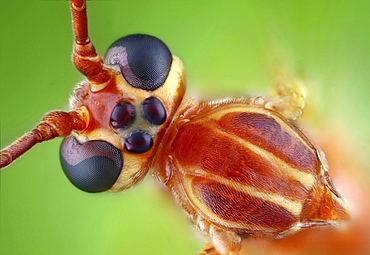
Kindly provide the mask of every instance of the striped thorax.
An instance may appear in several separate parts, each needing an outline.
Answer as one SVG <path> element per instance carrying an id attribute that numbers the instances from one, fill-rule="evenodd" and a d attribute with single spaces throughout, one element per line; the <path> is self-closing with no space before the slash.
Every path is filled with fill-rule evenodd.
<path id="1" fill-rule="evenodd" d="M 254 104 L 252 100 L 240 99 L 213 103 L 189 104 L 189 101 L 179 110 L 163 140 L 154 162 L 156 176 L 175 193 L 181 204 L 191 217 L 204 220 L 224 230 L 236 232 L 240 235 L 283 235 L 304 228 L 331 224 L 336 221 L 346 219 L 347 213 L 342 198 L 333 186 L 327 171 L 327 166 L 320 151 L 301 130 L 278 113 Z"/>

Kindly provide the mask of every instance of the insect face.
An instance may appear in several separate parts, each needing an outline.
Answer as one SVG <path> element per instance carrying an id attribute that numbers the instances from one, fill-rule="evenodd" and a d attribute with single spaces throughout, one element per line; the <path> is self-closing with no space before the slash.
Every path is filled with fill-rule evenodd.
<path id="1" fill-rule="evenodd" d="M 61 160 L 63 168 L 68 178 L 79 188 L 88 192 L 117 191 L 128 189 L 141 180 L 146 174 L 149 168 L 149 164 L 165 131 L 181 101 L 185 91 L 185 78 L 181 61 L 177 57 L 172 56 L 166 45 L 156 37 L 140 34 L 136 34 L 121 38 L 112 44 L 105 55 L 105 63 L 112 71 L 112 76 L 109 82 L 103 86 L 93 88 L 89 82 L 83 82 L 77 86 L 71 100 L 72 110 L 84 109 L 89 117 L 89 122 L 86 129 L 75 132 L 73 136 L 66 138 L 61 147 Z"/>

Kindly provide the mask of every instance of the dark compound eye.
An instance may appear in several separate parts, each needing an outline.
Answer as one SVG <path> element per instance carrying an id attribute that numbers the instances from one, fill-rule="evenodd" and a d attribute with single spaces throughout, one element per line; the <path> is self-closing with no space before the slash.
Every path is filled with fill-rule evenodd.
<path id="1" fill-rule="evenodd" d="M 142 104 L 143 116 L 149 123 L 156 125 L 160 125 L 164 123 L 166 119 L 166 111 L 164 106 L 160 100 L 154 97 L 152 97 L 145 99 Z"/>
<path id="2" fill-rule="evenodd" d="M 153 141 L 152 136 L 143 132 L 139 131 L 137 131 L 125 139 L 124 145 L 125 149 L 129 152 L 136 154 L 147 152 L 152 146 L 153 145 Z"/>
<path id="3" fill-rule="evenodd" d="M 70 181 L 78 188 L 84 191 L 94 193 L 106 191 L 110 189 L 119 177 L 123 166 L 123 157 L 121 151 L 109 143 L 97 140 L 93 141 L 89 141 L 83 144 L 80 144 L 75 137 L 71 136 L 63 140 L 60 151 L 60 159 L 63 170 Z"/>
<path id="4" fill-rule="evenodd" d="M 135 110 L 132 104 L 131 104 L 127 102 L 119 102 L 114 108 L 111 114 L 111 118 L 110 119 L 111 124 L 114 128 L 119 129 L 124 128 L 128 126 L 134 121 L 135 115 Z"/>
<path id="5" fill-rule="evenodd" d="M 134 34 L 119 39 L 110 46 L 105 57 L 105 63 L 113 65 L 119 65 L 121 72 L 130 85 L 134 87 L 149 91 L 152 91 L 160 87 L 165 81 L 169 72 L 172 60 L 172 55 L 168 48 L 162 41 L 155 37 L 142 34 Z"/>

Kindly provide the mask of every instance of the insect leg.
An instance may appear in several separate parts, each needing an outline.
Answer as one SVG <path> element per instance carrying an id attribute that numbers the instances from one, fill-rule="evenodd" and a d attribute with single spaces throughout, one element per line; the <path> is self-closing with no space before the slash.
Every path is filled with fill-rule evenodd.
<path id="1" fill-rule="evenodd" d="M 209 234 L 211 238 L 212 243 L 207 244 L 199 254 L 200 255 L 235 255 L 239 254 L 239 251 L 241 247 L 241 242 L 242 240 L 240 236 L 234 232 L 228 231 L 223 230 L 213 225 L 209 225 Z"/>
<path id="2" fill-rule="evenodd" d="M 305 94 L 304 87 L 303 83 L 299 80 L 286 74 L 285 72 L 281 71 L 277 76 L 274 83 L 275 88 L 278 98 L 272 100 L 266 103 L 265 107 L 278 112 L 286 118 L 291 120 L 295 120 L 300 117 L 305 106 Z"/>

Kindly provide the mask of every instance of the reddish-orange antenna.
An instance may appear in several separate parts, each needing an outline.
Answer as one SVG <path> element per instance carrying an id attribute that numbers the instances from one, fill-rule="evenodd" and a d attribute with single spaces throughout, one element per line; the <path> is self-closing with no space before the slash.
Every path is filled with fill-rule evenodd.
<path id="1" fill-rule="evenodd" d="M 82 130 L 86 127 L 86 123 L 80 114 L 74 111 L 68 113 L 60 111 L 54 111 L 46 115 L 38 126 L 34 130 L 29 133 L 24 135 L 14 142 L 9 146 L 0 152 L 0 169 L 12 163 L 13 161 L 26 152 L 38 143 L 45 141 L 50 140 L 56 137 L 64 137 L 69 135 L 74 130 Z"/>
<path id="2" fill-rule="evenodd" d="M 69 135 L 74 130 L 82 130 L 87 127 L 87 122 L 85 114 L 82 109 L 80 113 L 75 111 L 69 112 L 57 111 L 51 112 L 45 116 L 39 125 L 31 132 L 21 137 L 6 148 L 0 152 L 0 169 L 10 164 L 16 159 L 34 146 L 35 144 L 52 139 L 56 137 L 64 137 Z M 74 32 L 76 40 L 75 40 L 73 60 L 76 67 L 80 72 L 86 76 L 89 81 L 95 85 L 100 85 L 109 81 L 111 76 L 109 72 L 103 68 L 103 61 L 99 55 L 97 55 L 95 49 L 88 36 L 87 29 L 86 4 L 85 0 L 71 0 L 71 4 Z"/>
<path id="3" fill-rule="evenodd" d="M 111 76 L 110 72 L 104 68 L 103 61 L 101 57 L 97 54 L 94 46 L 90 40 L 88 36 L 87 19 L 86 8 L 86 4 L 85 0 L 70 0 L 73 22 L 73 26 L 75 38 L 74 50 L 73 55 L 73 61 L 75 66 L 81 73 L 87 77 L 87 79 L 95 85 L 98 85 L 106 83 L 110 80 Z"/>

